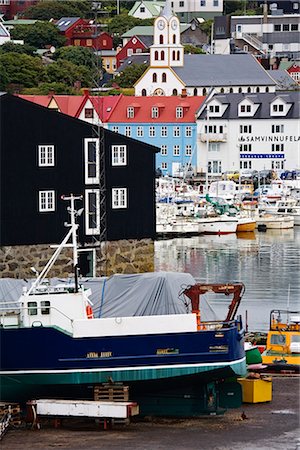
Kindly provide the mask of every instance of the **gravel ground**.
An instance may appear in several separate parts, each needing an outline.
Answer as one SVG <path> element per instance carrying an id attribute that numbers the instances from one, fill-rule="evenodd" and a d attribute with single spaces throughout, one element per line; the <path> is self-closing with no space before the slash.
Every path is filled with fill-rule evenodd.
<path id="1" fill-rule="evenodd" d="M 77 450 L 86 449 L 97 449 L 170 450 L 206 449 L 223 450 L 300 450 L 299 402 L 300 392 L 299 378 L 293 378 L 273 377 L 273 399 L 271 403 L 249 404 L 244 404 L 241 408 L 227 411 L 224 416 L 214 416 L 189 419 L 152 419 L 134 422 L 127 426 L 115 425 L 112 430 L 104 431 L 97 426 L 94 421 L 78 421 L 74 419 L 65 419 L 61 427 L 56 430 L 51 422 L 43 423 L 40 430 L 33 430 L 29 428 L 11 429 L 7 432 L 0 444 L 1 450 L 35 449 L 52 450 L 56 448 Z M 242 415 L 247 417 L 242 420 Z"/>

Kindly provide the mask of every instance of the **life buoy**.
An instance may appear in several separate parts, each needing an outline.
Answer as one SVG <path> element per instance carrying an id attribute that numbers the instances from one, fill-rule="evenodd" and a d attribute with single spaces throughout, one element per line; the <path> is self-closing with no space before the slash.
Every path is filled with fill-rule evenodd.
<path id="1" fill-rule="evenodd" d="M 88 319 L 93 319 L 94 315 L 93 317 L 93 311 L 90 305 L 87 305 L 86 308 L 86 314 Z"/>

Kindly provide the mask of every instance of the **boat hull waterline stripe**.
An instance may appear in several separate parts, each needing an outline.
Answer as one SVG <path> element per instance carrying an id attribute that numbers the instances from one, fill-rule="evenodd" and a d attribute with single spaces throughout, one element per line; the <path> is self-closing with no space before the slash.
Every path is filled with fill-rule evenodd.
<path id="1" fill-rule="evenodd" d="M 123 371 L 137 371 L 150 370 L 169 369 L 173 369 L 205 367 L 213 367 L 217 368 L 219 367 L 230 366 L 242 363 L 246 361 L 246 357 L 235 361 L 209 363 L 191 364 L 180 364 L 152 366 L 121 367 L 111 368 L 72 369 L 46 370 L 27 370 L 23 371 L 18 370 L 10 371 L 0 371 L 0 375 L 33 374 L 47 374 L 80 373 L 85 373 L 110 372 L 114 371 L 118 372 Z"/>

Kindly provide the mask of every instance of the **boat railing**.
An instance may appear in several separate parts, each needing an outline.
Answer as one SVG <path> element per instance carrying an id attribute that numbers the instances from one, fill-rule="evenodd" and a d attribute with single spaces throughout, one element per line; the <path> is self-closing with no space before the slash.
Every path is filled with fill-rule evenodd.
<path id="1" fill-rule="evenodd" d="M 50 320 L 46 320 L 47 317 L 51 318 L 50 311 L 53 311 L 68 321 L 72 330 L 73 328 L 73 323 L 74 319 L 71 318 L 63 312 L 55 307 L 51 306 L 45 306 L 33 305 L 35 306 L 17 307 L 8 307 L 0 309 L 0 327 L 5 328 L 19 328 L 24 326 L 23 319 L 25 315 L 24 312 L 26 312 L 28 317 L 32 319 L 31 323 L 31 327 L 46 326 L 53 326 L 57 325 L 56 323 L 52 324 Z M 34 316 L 38 316 L 36 320 L 32 320 Z M 44 324 L 40 318 L 46 319 Z M 30 314 L 34 311 L 37 314 Z"/>
<path id="2" fill-rule="evenodd" d="M 236 320 L 231 320 L 229 321 L 201 321 L 200 324 L 200 330 L 215 331 L 223 330 L 226 328 L 232 328 L 238 326 L 239 330 L 241 330 L 240 321 Z"/>

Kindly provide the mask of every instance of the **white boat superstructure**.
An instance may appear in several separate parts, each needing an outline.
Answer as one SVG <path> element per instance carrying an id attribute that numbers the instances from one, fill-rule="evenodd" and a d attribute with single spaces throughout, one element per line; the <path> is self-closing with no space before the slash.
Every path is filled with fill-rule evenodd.
<path id="1" fill-rule="evenodd" d="M 256 221 L 256 228 L 258 228 L 264 226 L 268 229 L 286 229 L 293 228 L 294 226 L 294 218 L 291 216 L 279 215 L 275 215 L 263 213 L 264 214 L 257 214 Z"/>
<path id="2" fill-rule="evenodd" d="M 300 225 L 300 199 L 289 197 L 291 198 L 283 198 L 274 202 L 276 203 L 264 202 L 259 204 L 259 211 L 274 215 L 292 216 L 294 219 L 294 225 Z"/>
<path id="3" fill-rule="evenodd" d="M 208 193 L 209 197 L 213 199 L 217 197 L 232 203 L 236 196 L 237 185 L 234 181 L 224 180 L 225 181 L 221 180 L 219 181 L 215 181 L 211 182 Z"/>

